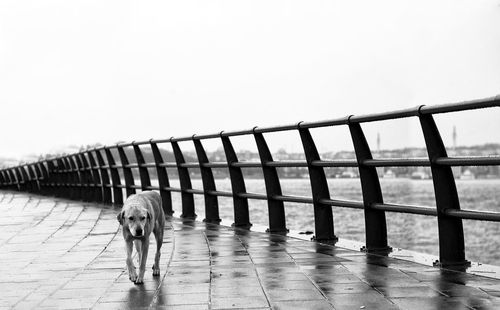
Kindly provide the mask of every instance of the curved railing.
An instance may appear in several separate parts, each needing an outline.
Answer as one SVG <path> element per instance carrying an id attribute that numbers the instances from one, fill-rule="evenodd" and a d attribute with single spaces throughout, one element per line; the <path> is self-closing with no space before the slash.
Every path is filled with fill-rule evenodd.
<path id="1" fill-rule="evenodd" d="M 248 208 L 248 199 L 267 200 L 270 232 L 285 232 L 286 228 L 284 202 L 308 203 L 314 206 L 315 235 L 317 240 L 337 240 L 334 231 L 332 206 L 364 210 L 366 243 L 366 251 L 389 251 L 385 212 L 393 212 L 437 216 L 438 228 L 440 265 L 466 265 L 462 219 L 500 222 L 500 213 L 461 209 L 451 166 L 465 166 L 500 165 L 500 156 L 470 157 L 449 157 L 433 117 L 435 114 L 496 107 L 500 107 L 500 95 L 494 98 L 437 106 L 424 106 L 392 112 L 360 116 L 350 116 L 339 119 L 316 122 L 300 122 L 296 124 L 272 127 L 256 127 L 248 130 L 119 144 L 91 149 L 77 153 L 0 170 L 0 187 L 88 201 L 123 204 L 123 189 L 127 196 L 139 190 L 159 190 L 166 214 L 173 214 L 171 192 L 180 192 L 182 199 L 182 217 L 195 217 L 194 195 L 204 195 L 206 222 L 220 223 L 218 203 L 218 197 L 232 197 L 234 202 L 234 226 L 247 227 L 251 226 Z M 429 158 L 374 159 L 360 124 L 401 118 L 418 118 L 420 123 Z M 376 167 L 430 167 L 434 186 L 436 208 L 431 207 L 384 203 Z M 350 132 L 356 156 L 356 160 L 321 160 L 309 129 L 330 126 L 347 126 Z M 331 199 L 324 170 L 325 167 L 357 167 L 359 171 L 363 201 L 354 201 Z M 299 131 L 306 161 L 274 161 L 263 134 L 281 131 Z M 312 195 L 308 197 L 283 195 L 277 170 L 281 167 L 307 167 L 309 173 Z M 230 139 L 235 136 L 254 136 L 261 162 L 240 162 Z M 262 168 L 267 194 L 258 194 L 247 192 L 242 170 L 246 168 Z M 209 139 L 221 139 L 227 162 L 210 162 L 202 142 Z M 228 168 L 232 192 L 216 190 L 213 172 L 214 168 Z M 191 140 L 197 153 L 197 162 L 186 162 L 178 143 Z M 200 168 L 203 190 L 192 188 L 189 168 Z M 162 143 L 171 145 L 176 162 L 165 162 L 159 147 Z M 177 168 L 180 187 L 170 186 L 167 168 Z M 150 146 L 153 156 L 153 162 L 146 162 L 140 146 Z M 159 186 L 152 186 L 148 168 L 156 170 Z M 133 148 L 135 164 L 130 162 L 125 148 Z M 132 169 L 139 169 L 140 184 L 135 184 Z"/>

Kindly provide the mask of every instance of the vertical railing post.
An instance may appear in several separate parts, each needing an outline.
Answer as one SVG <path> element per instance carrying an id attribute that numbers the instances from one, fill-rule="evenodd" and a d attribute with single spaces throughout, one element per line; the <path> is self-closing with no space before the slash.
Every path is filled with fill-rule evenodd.
<path id="1" fill-rule="evenodd" d="M 266 189 L 268 208 L 269 225 L 268 232 L 287 232 L 284 205 L 283 201 L 275 200 L 272 198 L 275 196 L 281 196 L 282 192 L 279 179 L 276 168 L 266 164 L 273 161 L 272 155 L 262 133 L 256 133 L 254 127 L 254 136 L 259 154 L 263 172 Z"/>
<path id="2" fill-rule="evenodd" d="M 35 193 L 39 192 L 39 188 L 36 175 L 35 176 L 35 172 L 33 169 L 33 164 L 28 164 L 26 167 L 27 172 L 28 174 L 30 186 L 30 191 Z"/>
<path id="3" fill-rule="evenodd" d="M 92 190 L 93 194 L 93 201 L 96 202 L 102 202 L 103 200 L 103 194 L 102 189 L 101 178 L 99 172 L 99 168 L 96 163 L 96 161 L 92 153 L 94 151 L 90 150 L 87 150 L 86 153 L 88 158 L 90 169 L 90 173 L 92 177 L 93 182 L 93 186 Z"/>
<path id="4" fill-rule="evenodd" d="M 54 163 L 52 159 L 48 159 L 50 160 L 47 160 L 47 170 L 48 180 L 47 184 L 49 185 L 49 192 L 51 196 L 56 196 L 56 188 L 55 183 L 56 185 L 55 167 Z"/>
<path id="5" fill-rule="evenodd" d="M 79 186 L 79 172 L 71 156 L 65 156 L 63 159 L 68 170 L 69 194 L 70 199 L 76 200 L 80 200 L 81 198 L 80 193 L 81 189 Z"/>
<path id="6" fill-rule="evenodd" d="M 5 186 L 6 188 L 6 180 L 4 174 L 4 170 L 2 170 L 4 169 L 0 170 L 0 187 L 4 188 Z"/>
<path id="7" fill-rule="evenodd" d="M 168 187 L 170 187 L 170 185 L 166 168 L 162 166 L 164 163 L 162 156 L 156 142 L 155 144 L 151 138 L 150 142 L 151 148 L 155 162 L 161 198 L 162 198 L 162 204 L 165 214 L 169 216 L 173 215 L 174 211 L 173 212 L 171 192 L 165 189 Z"/>
<path id="8" fill-rule="evenodd" d="M 88 197 L 88 194 L 86 186 L 86 178 L 84 169 L 80 158 L 78 154 L 75 154 L 70 156 L 70 158 L 73 162 L 75 170 L 78 171 L 78 195 L 81 201 L 89 201 L 87 197 Z"/>
<path id="9" fill-rule="evenodd" d="M 89 157 L 90 155 L 91 154 L 87 151 L 82 151 L 79 155 L 83 165 L 85 172 L 84 174 L 86 179 L 85 182 L 87 187 L 88 197 L 87 195 L 88 200 L 93 202 L 102 200 L 98 197 L 98 191 L 101 190 L 97 187 L 99 182 L 97 176 L 97 181 L 93 173 L 93 171 L 92 167 L 90 163 L 90 158 L 87 159 L 86 153 Z"/>
<path id="10" fill-rule="evenodd" d="M 113 156 L 110 148 L 109 147 L 105 147 L 105 152 L 108 164 L 110 171 L 112 183 L 113 193 L 113 203 L 121 205 L 122 203 L 123 205 L 123 192 L 121 188 L 121 184 L 120 177 L 116 163 Z"/>
<path id="11" fill-rule="evenodd" d="M 332 210 L 331 206 L 320 202 L 324 199 L 330 199 L 329 191 L 327 182 L 323 167 L 312 165 L 314 161 L 320 160 L 320 157 L 311 134 L 307 128 L 301 128 L 299 122 L 297 126 L 300 135 L 307 163 L 311 186 L 314 210 L 316 240 L 328 240 L 335 241 L 338 239 L 334 233 L 334 226 Z"/>
<path id="12" fill-rule="evenodd" d="M 39 171 L 38 164 L 39 162 L 35 163 L 33 163 L 30 168 L 34 178 L 34 183 L 36 188 L 35 191 L 40 194 L 42 194 L 42 178 L 41 171 Z"/>
<path id="13" fill-rule="evenodd" d="M 123 146 L 117 145 L 117 147 L 121 163 L 122 169 L 124 176 L 125 185 L 126 191 L 126 195 L 127 197 L 136 193 L 136 192 L 135 188 L 131 187 L 135 185 L 133 176 L 131 168 L 129 166 L 129 162 L 125 152 Z"/>
<path id="14" fill-rule="evenodd" d="M 15 169 L 13 168 L 12 168 L 8 170 L 8 172 L 10 177 L 11 183 L 11 189 L 14 190 L 19 190 L 19 182 L 15 173 Z"/>
<path id="15" fill-rule="evenodd" d="M 370 148 L 362 129 L 359 123 L 351 123 L 349 120 L 348 124 L 352 139 L 356 156 L 360 178 L 364 207 L 365 233 L 366 246 L 362 249 L 371 252 L 381 252 L 386 253 L 392 250 L 388 245 L 387 235 L 385 211 L 375 210 L 370 207 L 374 203 L 383 203 L 383 198 L 378 175 L 376 168 L 364 165 L 365 160 L 373 159 Z"/>
<path id="16" fill-rule="evenodd" d="M 233 196 L 234 212 L 234 222 L 233 226 L 238 227 L 248 228 L 252 226 L 249 217 L 249 213 L 248 198 L 238 196 L 241 193 L 246 193 L 246 188 L 242 172 L 240 167 L 235 167 L 234 164 L 238 162 L 238 159 L 231 142 L 228 136 L 224 136 L 222 131 L 220 135 L 226 157 L 230 177 Z"/>
<path id="17" fill-rule="evenodd" d="M 91 186 L 92 186 L 91 176 L 89 171 L 88 164 L 85 158 L 83 153 L 79 153 L 75 155 L 76 162 L 80 172 L 80 182 L 82 187 L 81 187 L 83 191 L 83 200 L 87 202 L 88 202 L 92 201 L 93 195 Z"/>
<path id="18" fill-rule="evenodd" d="M 4 174 L 7 180 L 8 188 L 9 190 L 13 190 L 14 188 L 14 183 L 15 179 L 13 179 L 11 171 L 11 169 L 6 169 Z"/>
<path id="19" fill-rule="evenodd" d="M 35 170 L 38 177 L 39 191 L 42 195 L 46 195 L 47 194 L 46 191 L 45 183 L 47 179 L 47 177 L 45 171 L 44 172 L 45 168 L 43 161 L 38 161 L 40 162 L 35 163 Z"/>
<path id="20" fill-rule="evenodd" d="M 19 169 L 20 171 L 25 184 L 26 191 L 31 192 L 33 192 L 33 189 L 31 179 L 27 173 L 28 164 L 24 166 L 20 166 Z"/>
<path id="21" fill-rule="evenodd" d="M 196 218 L 193 194 L 185 191 L 192 189 L 191 181 L 188 168 L 184 167 L 183 165 L 185 162 L 184 157 L 180 148 L 177 142 L 170 140 L 176 162 L 176 163 L 179 176 L 179 180 L 181 188 L 182 207 L 182 211 L 181 218 Z"/>
<path id="22" fill-rule="evenodd" d="M 10 177 L 8 173 L 7 169 L 3 169 L 5 170 L 2 170 L 2 173 L 4 181 L 3 186 L 4 184 L 4 188 L 10 189 L 11 185 L 11 182 Z"/>
<path id="23" fill-rule="evenodd" d="M 101 179 L 102 201 L 104 203 L 111 203 L 112 201 L 111 191 L 110 184 L 110 180 L 108 172 L 104 165 L 106 165 L 103 157 L 99 149 L 94 149 L 95 152 L 98 165 L 98 168 L 100 172 Z"/>
<path id="24" fill-rule="evenodd" d="M 198 161 L 200 166 L 200 170 L 201 174 L 204 192 L 205 210 L 205 217 L 204 222 L 213 223 L 220 223 L 221 221 L 219 214 L 219 209 L 218 200 L 217 196 L 209 194 L 213 191 L 216 191 L 215 181 L 211 168 L 204 165 L 209 163 L 209 161 L 203 146 L 200 140 L 193 136 L 193 141 L 197 155 Z"/>
<path id="25" fill-rule="evenodd" d="M 66 198 L 70 198 L 69 191 L 70 191 L 69 186 L 69 174 L 70 168 L 65 165 L 65 162 L 63 157 L 59 157 L 56 161 L 57 161 L 58 173 L 59 178 L 57 179 L 59 180 L 58 191 L 60 196 Z"/>
<path id="26" fill-rule="evenodd" d="M 146 162 L 145 163 L 144 157 L 141 150 L 139 146 L 133 142 L 133 147 L 136 158 L 137 163 L 139 168 L 139 174 L 141 182 L 141 190 L 146 191 L 144 190 L 148 190 L 151 186 L 151 182 L 148 170 L 148 168 L 144 166 Z"/>
<path id="27" fill-rule="evenodd" d="M 465 259 L 465 252 L 464 237 L 462 219 L 458 218 L 453 218 L 446 215 L 445 211 L 449 209 L 460 210 L 460 205 L 456 185 L 451 167 L 447 166 L 438 165 L 434 162 L 438 158 L 447 157 L 447 152 L 436 124 L 431 114 L 423 114 L 419 113 L 419 118 L 423 133 L 431 166 L 432 176 L 436 201 L 439 239 L 439 246 L 440 260 L 437 264 L 443 266 L 465 266 L 471 263 Z"/>
<path id="28" fill-rule="evenodd" d="M 78 166 L 77 167 L 77 162 L 75 156 L 72 155 L 64 157 L 68 166 L 71 167 L 71 172 L 70 177 L 71 187 L 70 196 L 74 199 L 79 200 L 83 200 L 84 194 L 84 189 L 82 183 L 82 174 Z"/>
<path id="29" fill-rule="evenodd" d="M 15 168 L 14 168 L 17 180 L 18 190 L 19 191 L 26 191 L 27 187 L 26 188 L 26 183 L 24 179 L 19 166 Z"/>
<path id="30" fill-rule="evenodd" d="M 62 197 L 66 198 L 67 196 L 66 197 L 67 188 L 65 188 L 66 180 L 66 174 L 65 167 L 62 162 L 60 157 L 59 157 L 55 160 L 56 168 L 56 173 L 57 187 L 56 191 L 58 197 Z"/>

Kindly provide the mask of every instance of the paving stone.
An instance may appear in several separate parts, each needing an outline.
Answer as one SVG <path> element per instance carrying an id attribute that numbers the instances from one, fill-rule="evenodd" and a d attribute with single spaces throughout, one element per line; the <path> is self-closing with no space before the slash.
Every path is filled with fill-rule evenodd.
<path id="1" fill-rule="evenodd" d="M 181 294 L 173 294 L 159 295 L 156 300 L 156 305 L 191 305 L 204 304 L 208 304 L 209 300 L 209 296 L 207 292 L 207 294 L 194 293 L 188 294 L 179 293 Z"/>
<path id="2" fill-rule="evenodd" d="M 256 296 L 250 298 L 242 297 L 215 298 L 212 298 L 211 305 L 213 309 L 241 309 L 262 308 L 269 307 L 269 304 L 265 297 L 254 297 Z"/>
<path id="3" fill-rule="evenodd" d="M 325 310 L 335 309 L 329 302 L 321 300 L 317 301 L 312 301 L 306 300 L 304 301 L 287 301 L 271 302 L 272 309 L 277 310 L 302 310 L 306 309 Z"/>

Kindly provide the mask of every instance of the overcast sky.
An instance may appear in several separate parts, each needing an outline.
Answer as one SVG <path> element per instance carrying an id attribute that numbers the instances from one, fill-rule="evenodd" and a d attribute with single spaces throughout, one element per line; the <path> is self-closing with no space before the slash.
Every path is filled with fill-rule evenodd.
<path id="1" fill-rule="evenodd" d="M 65 146 L 163 138 L 292 123 L 300 121 L 312 121 L 413 107 L 422 104 L 440 104 L 500 95 L 500 0 L 350 1 L 235 0 L 221 1 L 102 1 L 1 0 L 0 8 L 0 156 L 21 156 L 51 152 Z M 500 143 L 500 113 L 495 109 L 479 113 L 452 115 L 439 122 L 444 137 L 449 145 L 453 125 L 457 126 L 458 144 Z M 401 123 L 365 126 L 370 143 L 374 143 L 377 131 L 381 136 L 381 148 L 420 144 L 415 119 L 412 125 Z M 320 150 L 336 150 L 350 148 L 349 136 L 333 136 L 320 131 L 317 135 Z M 274 140 L 271 146 L 297 150 L 296 140 L 280 139 Z"/>

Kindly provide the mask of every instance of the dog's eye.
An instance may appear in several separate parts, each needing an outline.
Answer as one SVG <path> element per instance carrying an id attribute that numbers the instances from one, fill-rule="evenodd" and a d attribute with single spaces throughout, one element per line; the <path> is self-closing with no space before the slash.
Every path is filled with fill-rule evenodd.
<path id="1" fill-rule="evenodd" d="M 145 220 L 145 217 L 143 216 L 141 217 L 140 218 L 141 221 Z"/>
<path id="2" fill-rule="evenodd" d="M 134 217 L 129 217 L 128 219 L 131 221 L 135 220 L 134 219 Z"/>

